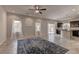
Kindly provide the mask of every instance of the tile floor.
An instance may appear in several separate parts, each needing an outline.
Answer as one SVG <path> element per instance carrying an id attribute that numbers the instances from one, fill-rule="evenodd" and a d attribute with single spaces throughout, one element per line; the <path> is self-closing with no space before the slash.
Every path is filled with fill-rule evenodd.
<path id="1" fill-rule="evenodd" d="M 16 54 L 17 52 L 17 40 L 6 40 L 8 41 L 4 42 L 5 43 L 1 45 L 0 48 L 0 54 Z"/>
<path id="2" fill-rule="evenodd" d="M 61 39 L 57 39 L 59 40 L 55 40 L 55 42 L 53 43 L 55 43 L 68 49 L 70 50 L 66 53 L 68 54 L 78 54 L 79 52 L 79 40 L 71 40 Z M 17 52 L 17 40 L 6 40 L 8 41 L 4 42 L 4 44 L 0 46 L 0 54 L 16 54 Z"/>

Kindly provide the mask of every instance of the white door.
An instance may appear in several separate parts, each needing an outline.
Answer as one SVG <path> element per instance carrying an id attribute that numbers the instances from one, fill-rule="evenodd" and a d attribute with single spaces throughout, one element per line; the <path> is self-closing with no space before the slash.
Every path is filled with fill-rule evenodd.
<path id="1" fill-rule="evenodd" d="M 55 36 L 55 24 L 52 24 L 48 23 L 48 40 L 52 42 L 54 42 Z"/>

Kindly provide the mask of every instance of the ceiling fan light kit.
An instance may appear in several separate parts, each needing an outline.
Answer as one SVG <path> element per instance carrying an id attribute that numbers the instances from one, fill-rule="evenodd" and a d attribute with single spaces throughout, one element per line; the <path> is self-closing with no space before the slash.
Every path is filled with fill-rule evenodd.
<path id="1" fill-rule="evenodd" d="M 36 10 L 35 13 L 39 13 L 39 10 Z"/>

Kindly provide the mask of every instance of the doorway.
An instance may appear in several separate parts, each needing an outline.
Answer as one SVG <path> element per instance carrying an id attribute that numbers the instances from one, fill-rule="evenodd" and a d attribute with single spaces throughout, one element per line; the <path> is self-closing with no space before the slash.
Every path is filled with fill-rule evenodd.
<path id="1" fill-rule="evenodd" d="M 11 38 L 13 38 L 14 36 L 15 39 L 21 37 L 22 35 L 22 22 L 17 20 L 14 20 L 12 24 L 12 29 Z"/>
<path id="2" fill-rule="evenodd" d="M 48 23 L 48 40 L 52 42 L 54 42 L 55 36 L 55 24 Z"/>

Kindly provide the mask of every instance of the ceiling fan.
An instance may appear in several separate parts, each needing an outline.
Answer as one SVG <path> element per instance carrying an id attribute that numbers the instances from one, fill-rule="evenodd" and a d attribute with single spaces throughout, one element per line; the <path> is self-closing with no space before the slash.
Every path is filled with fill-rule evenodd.
<path id="1" fill-rule="evenodd" d="M 36 12 L 36 14 L 39 13 L 37 14 L 42 14 L 42 11 L 46 11 L 48 9 L 44 8 L 40 8 L 40 6 L 38 5 L 34 5 L 33 8 L 32 8 L 28 10 L 33 10 L 35 14 Z"/>

